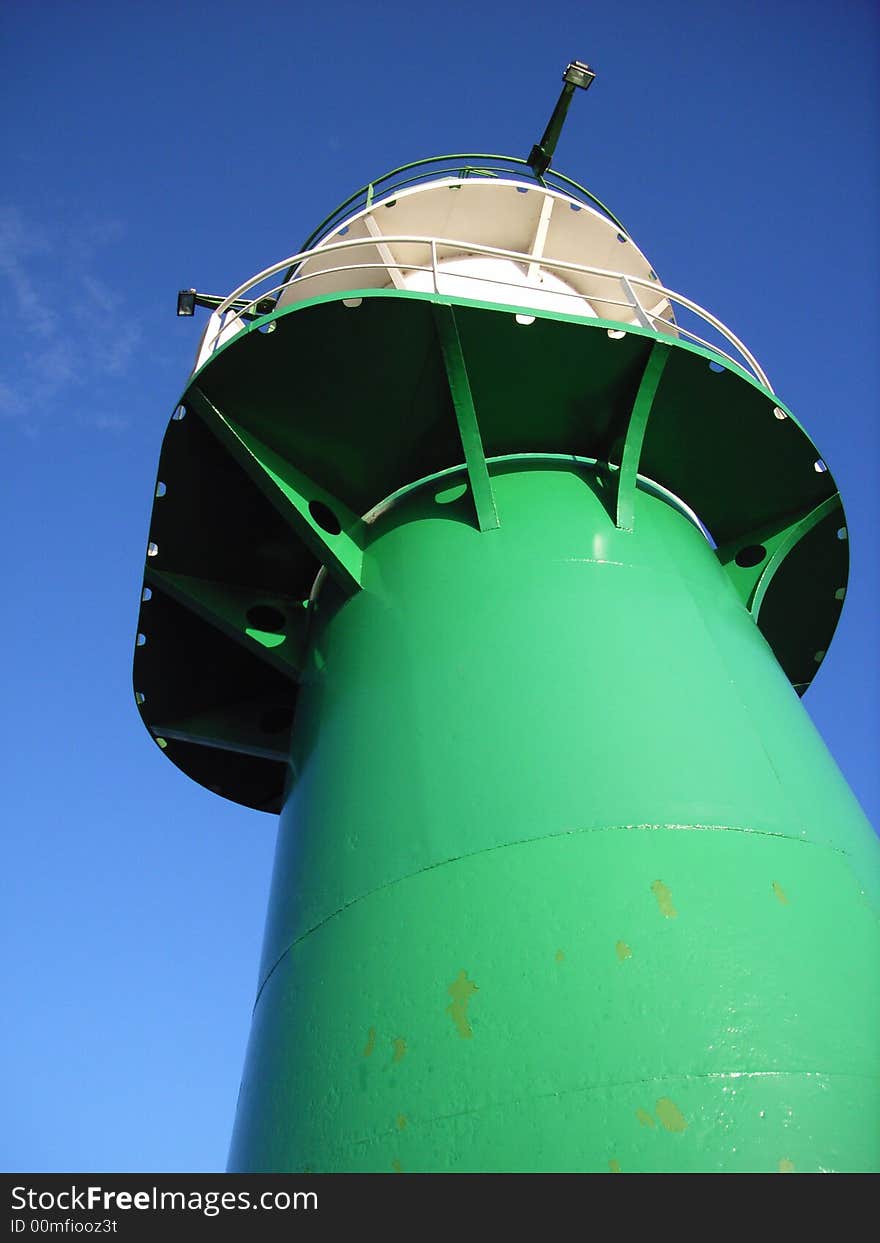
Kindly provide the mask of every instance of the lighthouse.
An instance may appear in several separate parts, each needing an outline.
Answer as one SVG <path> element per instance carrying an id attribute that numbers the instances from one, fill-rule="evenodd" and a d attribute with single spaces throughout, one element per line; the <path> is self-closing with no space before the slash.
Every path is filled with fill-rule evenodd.
<path id="1" fill-rule="evenodd" d="M 210 311 L 194 366 L 164 434 L 148 540 L 134 664 L 134 695 L 149 735 L 174 765 L 213 794 L 281 818 L 264 942 L 229 1162 L 230 1171 L 509 1172 L 868 1171 L 880 1166 L 880 955 L 877 839 L 800 702 L 829 648 L 847 590 L 848 526 L 830 467 L 742 340 L 714 314 L 668 284 L 620 220 L 587 189 L 551 166 L 568 103 L 595 75 L 574 61 L 544 136 L 525 159 L 482 154 L 430 158 L 393 170 L 352 194 L 298 249 L 222 297 L 183 290 L 178 312 Z"/>

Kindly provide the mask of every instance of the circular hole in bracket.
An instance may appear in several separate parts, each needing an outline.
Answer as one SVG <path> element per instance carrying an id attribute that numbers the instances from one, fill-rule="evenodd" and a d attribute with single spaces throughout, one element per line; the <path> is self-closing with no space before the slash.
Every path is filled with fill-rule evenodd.
<path id="1" fill-rule="evenodd" d="M 845 526 L 838 529 L 836 533 L 838 540 L 845 541 L 848 539 L 848 532 Z"/>
<path id="2" fill-rule="evenodd" d="M 167 491 L 166 483 L 158 481 L 156 485 L 155 494 L 155 498 L 161 498 L 165 496 Z"/>
<path id="3" fill-rule="evenodd" d="M 827 466 L 821 458 L 817 458 L 813 465 L 814 471 L 819 474 L 826 473 L 828 469 Z"/>
<path id="4" fill-rule="evenodd" d="M 710 370 L 716 373 L 722 373 L 726 371 L 726 367 L 721 363 L 715 360 L 709 360 L 709 366 Z"/>
<path id="5" fill-rule="evenodd" d="M 765 558 L 767 554 L 766 546 L 759 544 L 746 545 L 738 551 L 735 557 L 736 564 L 742 568 L 748 568 L 753 567 L 761 563 Z"/>
<path id="6" fill-rule="evenodd" d="M 145 696 L 142 692 L 136 691 L 135 696 L 136 704 L 139 706 L 143 705 L 145 701 Z"/>
<path id="7" fill-rule="evenodd" d="M 255 629 L 271 633 L 280 634 L 285 632 L 287 623 L 286 615 L 274 605 L 256 604 L 247 609 L 246 616 L 249 625 Z"/>
<path id="8" fill-rule="evenodd" d="M 158 546 L 156 543 L 152 541 L 148 543 L 147 554 L 148 557 L 153 557 L 157 556 L 159 551 Z"/>
<path id="9" fill-rule="evenodd" d="M 342 527 L 336 515 L 328 505 L 319 500 L 309 502 L 308 510 L 314 522 L 326 532 L 332 535 L 340 534 Z"/>
<path id="10" fill-rule="evenodd" d="M 619 329 L 608 329 L 607 332 L 608 337 L 613 340 L 619 340 L 624 338 L 627 334 L 625 330 Z"/>
<path id="11" fill-rule="evenodd" d="M 339 236 L 344 236 L 348 234 L 350 226 L 346 225 L 340 228 L 338 232 Z"/>
<path id="12" fill-rule="evenodd" d="M 617 233 L 617 241 L 622 244 L 627 243 L 629 239 L 622 233 Z"/>
<path id="13" fill-rule="evenodd" d="M 152 597 L 152 592 L 150 587 L 145 586 L 142 591 L 141 600 L 144 602 L 148 602 Z"/>
<path id="14" fill-rule="evenodd" d="M 267 334 L 274 332 L 277 326 L 277 322 L 274 320 L 267 320 L 257 325 L 258 330 L 260 333 Z"/>
<path id="15" fill-rule="evenodd" d="M 520 194 L 528 194 L 528 187 L 524 186 L 519 186 L 519 184 L 516 188 L 516 192 Z"/>
<path id="16" fill-rule="evenodd" d="M 388 201 L 385 205 L 386 208 L 393 208 L 396 204 L 397 200 L 393 199 Z"/>
<path id="17" fill-rule="evenodd" d="M 293 708 L 284 706 L 277 706 L 265 710 L 260 716 L 259 725 L 261 732 L 268 734 L 277 734 L 289 729 L 293 720 Z"/>
<path id="18" fill-rule="evenodd" d="M 515 320 L 519 325 L 528 326 L 534 323 L 536 318 L 534 315 L 520 314 L 515 314 Z"/>
<path id="19" fill-rule="evenodd" d="M 343 299 L 342 302 L 343 306 L 350 309 L 361 307 L 363 299 L 359 297 L 357 298 L 351 298 Z"/>
<path id="20" fill-rule="evenodd" d="M 788 415 L 778 406 L 773 406 L 773 414 L 776 419 L 782 421 L 787 419 Z"/>
<path id="21" fill-rule="evenodd" d="M 845 599 L 846 589 L 845 587 L 841 587 L 836 589 L 834 594 L 834 598 L 839 601 L 843 601 Z"/>
<path id="22" fill-rule="evenodd" d="M 813 659 L 817 664 L 821 662 L 824 658 L 826 654 L 826 649 L 821 649 L 814 653 Z"/>
<path id="23" fill-rule="evenodd" d="M 179 404 L 172 415 L 172 421 L 180 421 L 184 419 L 187 412 L 185 406 Z"/>
<path id="24" fill-rule="evenodd" d="M 136 647 L 143 647 L 146 643 L 146 636 L 143 632 L 138 632 L 136 639 Z"/>
<path id="25" fill-rule="evenodd" d="M 576 203 L 570 203 L 569 208 L 574 212 L 580 212 L 582 209 L 581 205 Z"/>
<path id="26" fill-rule="evenodd" d="M 156 736 L 155 740 L 158 746 L 163 750 L 167 748 L 167 741 L 162 737 Z"/>

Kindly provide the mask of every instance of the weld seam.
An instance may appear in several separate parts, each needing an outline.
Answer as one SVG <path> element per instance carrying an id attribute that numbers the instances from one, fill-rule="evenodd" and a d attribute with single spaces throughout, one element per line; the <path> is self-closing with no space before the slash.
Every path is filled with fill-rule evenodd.
<path id="1" fill-rule="evenodd" d="M 561 830 L 538 836 L 519 839 L 486 847 L 459 855 L 436 861 L 405 875 L 392 879 L 349 900 L 297 936 L 281 953 L 269 969 L 258 988 L 253 1007 L 255 1012 L 263 990 L 274 972 L 286 956 L 300 943 L 338 915 L 358 903 L 390 887 L 400 884 L 429 871 L 469 858 L 512 847 L 528 845 L 556 838 L 589 833 L 652 830 L 731 832 L 770 837 L 829 850 L 844 856 L 848 853 L 840 848 L 774 831 L 722 825 L 646 824 L 603 826 Z"/>
<path id="2" fill-rule="evenodd" d="M 800 1077 L 823 1079 L 852 1079 L 873 1081 L 879 1077 L 875 1074 L 851 1072 L 803 1071 L 722 1071 L 673 1075 L 651 1076 L 641 1079 L 579 1086 L 530 1096 L 491 1101 L 479 1106 L 446 1114 L 436 1115 L 421 1121 L 407 1119 L 407 1126 L 429 1126 L 436 1122 L 469 1116 L 489 1110 L 529 1104 L 538 1101 L 641 1086 L 648 1084 L 659 1084 L 718 1079 Z M 349 1141 L 346 1147 L 367 1145 L 377 1139 L 396 1134 L 394 1127 L 371 1136 Z"/>

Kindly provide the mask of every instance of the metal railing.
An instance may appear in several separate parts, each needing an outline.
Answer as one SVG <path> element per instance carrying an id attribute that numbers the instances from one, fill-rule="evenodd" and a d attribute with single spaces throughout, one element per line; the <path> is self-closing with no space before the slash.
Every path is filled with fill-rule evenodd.
<path id="1" fill-rule="evenodd" d="M 358 248 L 376 248 L 376 241 L 370 237 L 338 240 L 304 250 L 260 272 L 233 291 L 210 316 L 198 353 L 195 371 L 218 349 L 254 320 L 262 317 L 267 303 L 286 294 L 289 305 L 312 296 L 307 283 L 341 273 L 384 272 L 386 279 L 380 284 L 359 285 L 353 276 L 350 288 L 333 291 L 354 295 L 394 284 L 401 274 L 428 273 L 433 293 L 473 297 L 462 292 L 461 282 L 491 285 L 485 301 L 497 304 L 499 286 L 509 288 L 526 321 L 531 310 L 540 315 L 550 297 L 558 311 L 558 300 L 571 299 L 571 313 L 618 325 L 621 332 L 636 325 L 701 345 L 751 375 L 772 392 L 770 381 L 750 351 L 718 318 L 692 300 L 652 280 L 584 264 L 547 258 L 455 239 L 408 235 L 381 235 L 382 246 L 397 251 L 387 260 L 346 262 L 346 252 Z M 523 268 L 523 282 L 506 280 L 499 273 L 483 276 L 444 269 L 440 251 L 456 259 L 478 257 L 511 261 Z M 525 278 L 527 270 L 537 268 L 563 277 L 574 274 L 591 278 L 591 291 L 544 289 Z M 429 248 L 430 263 L 407 262 L 400 252 L 401 247 Z M 673 306 L 699 327 L 699 331 L 670 318 Z M 307 269 L 310 260 L 320 259 L 323 265 L 311 273 Z M 534 302 L 521 303 L 523 293 L 535 292 Z M 266 287 L 280 273 L 285 273 L 280 283 Z M 324 262 L 331 254 L 340 260 L 328 266 Z M 600 316 L 593 309 L 597 304 L 604 309 Z M 710 329 L 715 339 L 705 336 Z M 584 304 L 591 310 L 584 316 Z M 610 316 L 604 308 L 613 308 Z"/>
<path id="2" fill-rule="evenodd" d="M 605 204 L 581 184 L 551 168 L 538 177 L 525 159 L 489 153 L 459 153 L 430 157 L 400 166 L 359 188 L 323 220 L 304 241 L 301 250 L 309 250 L 344 220 L 362 210 L 367 210 L 375 200 L 425 182 L 448 178 L 459 180 L 502 177 L 558 191 L 583 204 L 597 209 L 627 236 L 629 232 Z"/>

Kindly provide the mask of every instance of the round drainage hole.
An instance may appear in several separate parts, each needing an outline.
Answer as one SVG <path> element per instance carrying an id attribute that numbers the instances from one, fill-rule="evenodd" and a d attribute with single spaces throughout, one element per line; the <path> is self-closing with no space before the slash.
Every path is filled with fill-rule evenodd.
<path id="1" fill-rule="evenodd" d="M 342 529 L 341 524 L 332 509 L 322 501 L 314 500 L 309 503 L 308 510 L 315 523 L 330 535 L 338 535 Z"/>
<path id="2" fill-rule="evenodd" d="M 286 618 L 283 612 L 275 606 L 262 604 L 258 604 L 247 609 L 246 616 L 248 623 L 254 628 L 265 632 L 278 634 L 284 632 L 286 628 Z"/>
<path id="3" fill-rule="evenodd" d="M 753 567 L 759 564 L 765 559 L 767 550 L 764 545 L 756 544 L 746 546 L 739 550 L 735 557 L 735 561 L 737 565 L 743 568 L 748 568 Z"/>

